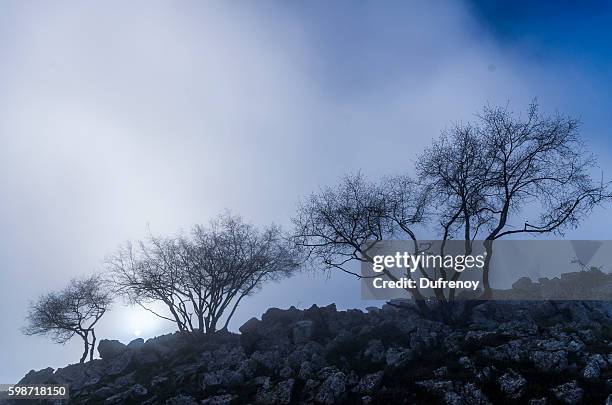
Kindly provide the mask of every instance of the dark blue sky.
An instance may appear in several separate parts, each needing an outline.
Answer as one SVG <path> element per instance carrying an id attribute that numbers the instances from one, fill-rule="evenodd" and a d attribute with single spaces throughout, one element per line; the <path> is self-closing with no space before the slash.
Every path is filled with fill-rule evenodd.
<path id="1" fill-rule="evenodd" d="M 476 17 L 500 42 L 521 48 L 528 55 L 537 59 L 554 58 L 567 58 L 579 63 L 608 72 L 612 63 L 612 3 L 607 1 L 511 1 L 478 0 L 468 2 Z"/>

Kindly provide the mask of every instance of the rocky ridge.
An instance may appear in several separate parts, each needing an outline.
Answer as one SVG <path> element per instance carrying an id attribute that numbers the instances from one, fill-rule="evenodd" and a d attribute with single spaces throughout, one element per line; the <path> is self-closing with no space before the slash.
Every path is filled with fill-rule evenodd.
<path id="1" fill-rule="evenodd" d="M 102 340 L 98 348 L 101 359 L 54 370 L 49 368 L 28 373 L 19 383 L 69 383 L 71 388 L 71 403 L 104 404 L 298 404 L 355 403 L 360 404 L 417 403 L 472 404 L 506 403 L 551 404 L 612 404 L 612 304 L 607 302 L 555 301 L 535 302 L 490 302 L 477 306 L 466 322 L 452 326 L 423 318 L 410 303 L 392 302 L 380 308 L 340 311 L 333 305 L 306 309 L 270 309 L 259 319 L 253 318 L 240 327 L 240 335 L 221 331 L 212 336 L 183 333 L 170 334 L 146 340 L 137 339 L 126 345 L 116 341 Z"/>

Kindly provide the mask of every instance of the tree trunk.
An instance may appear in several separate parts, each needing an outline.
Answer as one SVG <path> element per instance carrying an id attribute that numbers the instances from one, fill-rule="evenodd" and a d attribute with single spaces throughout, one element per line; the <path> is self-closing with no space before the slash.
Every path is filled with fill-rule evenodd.
<path id="1" fill-rule="evenodd" d="M 82 363 L 84 363 L 89 353 L 89 349 L 88 334 L 86 333 L 80 336 L 83 338 L 84 344 L 84 351 L 82 356 L 79 362 Z"/>
<path id="2" fill-rule="evenodd" d="M 213 316 L 210 322 L 210 324 L 206 332 L 206 334 L 211 335 L 215 333 L 216 331 L 216 327 L 218 320 L 219 319 L 215 316 Z"/>
<path id="3" fill-rule="evenodd" d="M 493 252 L 492 248 L 493 240 L 485 240 L 484 245 L 486 253 L 485 261 L 483 271 L 482 282 L 483 280 L 483 292 L 482 299 L 487 300 L 491 298 L 492 294 L 489 279 L 490 263 L 492 258 Z"/>
<path id="4" fill-rule="evenodd" d="M 96 341 L 96 336 L 94 331 L 93 329 L 91 330 L 92 334 L 92 341 L 89 353 L 90 362 L 91 361 L 93 360 L 94 352 Z"/>
<path id="5" fill-rule="evenodd" d="M 198 330 L 200 333 L 204 333 L 205 328 L 204 321 L 204 316 L 203 312 L 199 312 L 197 313 L 198 321 Z"/>

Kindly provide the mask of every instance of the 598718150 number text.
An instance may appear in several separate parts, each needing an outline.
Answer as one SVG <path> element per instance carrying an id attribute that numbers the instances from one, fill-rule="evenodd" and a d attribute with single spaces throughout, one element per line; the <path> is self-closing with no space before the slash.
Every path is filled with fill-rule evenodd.
<path id="1" fill-rule="evenodd" d="M 69 393 L 69 389 L 68 385 L 40 384 L 0 384 L 0 399 L 68 399 Z"/>

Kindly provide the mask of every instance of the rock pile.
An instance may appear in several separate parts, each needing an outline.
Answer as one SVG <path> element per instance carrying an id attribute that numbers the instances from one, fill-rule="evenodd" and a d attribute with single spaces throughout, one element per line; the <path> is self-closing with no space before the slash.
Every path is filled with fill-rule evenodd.
<path id="1" fill-rule="evenodd" d="M 338 311 L 334 305 L 305 309 L 270 309 L 259 319 L 254 318 L 245 323 L 238 334 L 221 331 L 212 336 L 177 333 L 147 340 L 137 339 L 126 345 L 116 341 L 102 340 L 98 348 L 101 359 L 54 370 L 30 371 L 20 383 L 70 383 L 72 402 L 94 404 L 294 404 L 354 403 L 361 404 L 418 403 L 470 404 L 508 403 L 545 404 L 612 404 L 612 304 L 605 302 L 544 302 L 488 302 L 476 307 L 465 322 L 455 325 L 424 319 L 411 304 L 385 305 L 380 309 Z"/>
<path id="2" fill-rule="evenodd" d="M 541 278 L 534 282 L 529 277 L 522 277 L 513 284 L 511 289 L 503 290 L 494 290 L 493 295 L 496 299 L 507 300 L 603 300 L 607 301 L 612 300 L 612 274 L 606 273 L 597 268 L 592 268 L 588 270 L 565 273 L 551 279 L 545 277 Z"/>

